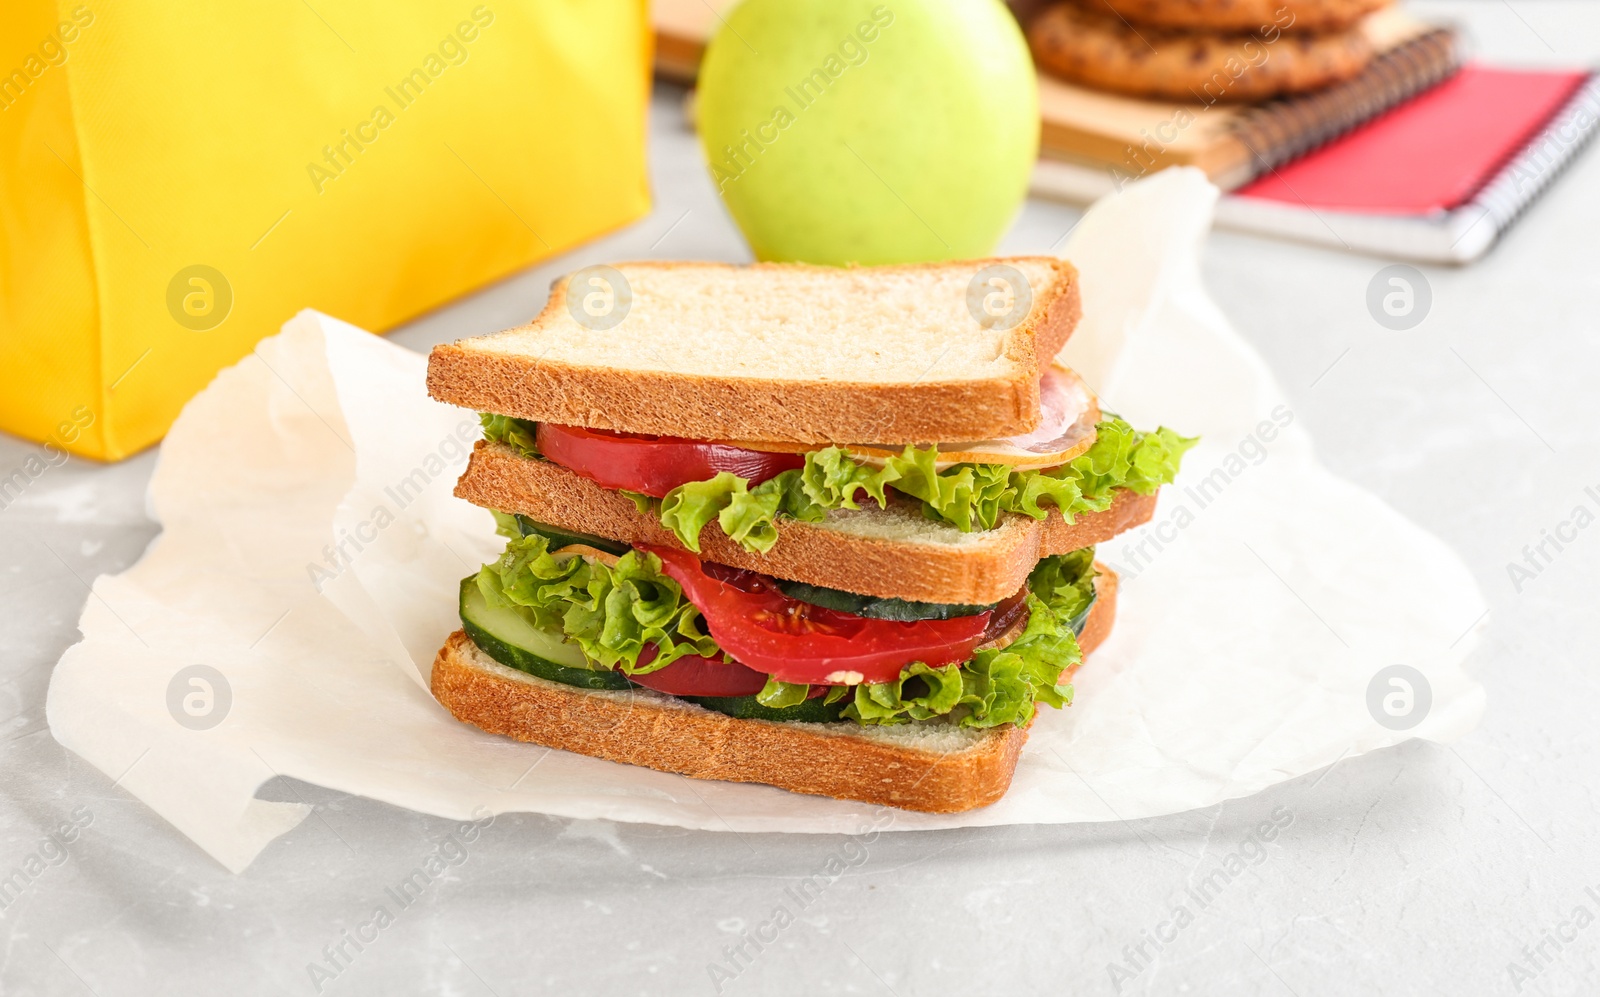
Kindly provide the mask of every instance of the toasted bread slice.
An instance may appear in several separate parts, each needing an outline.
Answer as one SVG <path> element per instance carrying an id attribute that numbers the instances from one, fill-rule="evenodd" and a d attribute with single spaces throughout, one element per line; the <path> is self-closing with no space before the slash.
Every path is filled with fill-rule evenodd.
<path id="1" fill-rule="evenodd" d="M 778 541 L 766 554 L 751 553 L 728 538 L 714 520 L 701 531 L 701 558 L 782 578 L 879 597 L 956 604 L 996 603 L 1018 591 L 1040 558 L 1092 546 L 1151 519 L 1157 498 L 1123 490 L 1105 512 L 1081 514 L 1070 525 L 1054 509 L 1044 521 L 1008 513 L 993 530 L 964 533 L 955 527 L 925 519 L 914 501 L 894 502 L 885 510 L 869 502 L 861 510 L 836 510 L 820 523 L 778 520 Z M 504 445 L 479 441 L 454 494 L 483 507 L 522 514 L 545 524 L 631 543 L 683 547 L 653 514 L 641 513 L 627 497 L 551 462 L 523 457 Z"/>
<path id="2" fill-rule="evenodd" d="M 447 403 L 525 419 L 611 430 L 705 439 L 896 444 L 1003 438 L 1031 431 L 1040 421 L 1039 379 L 1078 322 L 1081 311 L 1076 270 L 1054 257 L 1021 257 L 932 264 L 841 269 L 798 264 L 634 263 L 616 266 L 631 297 L 619 322 L 606 321 L 623 308 L 623 296 L 600 277 L 581 271 L 576 292 L 567 277 L 556 281 L 545 309 L 531 324 L 501 333 L 434 347 L 427 372 L 430 395 Z M 1026 290 L 1008 299 L 984 271 L 995 266 L 1022 277 Z M 985 299 L 993 310 L 1011 300 L 1027 306 L 1002 321 L 980 322 Z M 605 320 L 590 317 L 582 302 L 592 298 Z"/>
<path id="3" fill-rule="evenodd" d="M 677 698 L 645 690 L 591 691 L 548 681 L 495 663 L 458 630 L 448 638 L 433 664 L 431 687 L 434 696 L 457 718 L 495 734 L 609 760 L 705 779 L 762 783 L 797 792 L 937 813 L 965 811 L 993 803 L 1007 791 L 1028 730 L 1011 725 L 979 730 L 930 723 L 875 727 L 845 722 L 826 724 L 735 719 Z M 1118 578 L 1101 564 L 1097 598 L 1079 642 L 1085 656 L 1106 638 L 1114 622 Z"/>

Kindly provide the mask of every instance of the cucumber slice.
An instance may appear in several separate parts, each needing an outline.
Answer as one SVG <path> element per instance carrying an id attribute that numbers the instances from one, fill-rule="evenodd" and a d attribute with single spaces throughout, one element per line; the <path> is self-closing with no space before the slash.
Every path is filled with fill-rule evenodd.
<path id="1" fill-rule="evenodd" d="M 491 606 L 477 585 L 477 575 L 463 579 L 460 589 L 460 614 L 466 634 L 487 655 L 499 663 L 548 680 L 588 689 L 626 689 L 632 684 L 621 673 L 593 666 L 578 647 L 562 637 L 534 626 L 514 608 Z"/>
<path id="2" fill-rule="evenodd" d="M 775 708 L 764 706 L 753 695 L 737 697 L 682 697 L 708 709 L 726 714 L 737 719 L 755 719 L 786 722 L 835 722 L 841 720 L 841 712 L 849 701 L 849 697 L 833 704 L 824 705 L 822 697 L 813 698 L 793 707 Z"/>
<path id="3" fill-rule="evenodd" d="M 775 580 L 780 591 L 792 598 L 818 606 L 870 618 L 902 622 L 910 622 L 928 619 L 941 620 L 974 615 L 993 609 L 999 604 L 944 604 L 887 598 L 879 598 L 793 581 Z"/>
<path id="4" fill-rule="evenodd" d="M 550 542 L 550 550 L 556 550 L 568 545 L 577 544 L 586 545 L 621 557 L 632 549 L 628 544 L 576 531 L 563 529 L 538 522 L 517 513 L 514 518 L 524 537 L 537 534 L 546 537 Z"/>

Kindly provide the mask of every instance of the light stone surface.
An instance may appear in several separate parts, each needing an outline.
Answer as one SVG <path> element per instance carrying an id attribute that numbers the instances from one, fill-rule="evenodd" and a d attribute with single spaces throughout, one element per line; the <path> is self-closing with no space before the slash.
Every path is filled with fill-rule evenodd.
<path id="1" fill-rule="evenodd" d="M 269 782 L 264 797 L 315 803 L 316 812 L 235 878 L 99 773 L 55 744 L 43 724 L 49 668 L 72 641 L 90 578 L 131 565 L 157 532 L 142 508 L 153 452 L 111 467 L 75 459 L 47 473 L 0 517 L 0 883 L 27 864 L 48 831 L 73 812 L 93 818 L 78 839 L 0 911 L 0 994 L 316 994 L 307 967 L 384 904 L 396 915 L 321 992 L 350 994 L 713 993 L 712 963 L 736 976 L 722 993 L 1114 993 L 1111 964 L 1128 968 L 1122 994 L 1600 993 L 1600 727 L 1599 528 L 1586 529 L 1518 592 L 1506 567 L 1583 505 L 1600 512 L 1600 157 L 1590 151 L 1488 258 L 1467 270 L 1424 269 L 1434 296 L 1428 319 L 1410 332 L 1388 332 L 1365 312 L 1366 284 L 1387 261 L 1221 233 L 1212 237 L 1204 272 L 1215 299 L 1267 359 L 1329 462 L 1438 534 L 1470 563 L 1492 606 L 1492 628 L 1469 666 L 1488 688 L 1489 710 L 1479 731 L 1453 747 L 1411 742 L 1210 810 L 1130 823 L 884 834 L 866 842 L 841 837 L 721 834 L 508 814 L 450 856 L 463 860 L 403 910 L 388 895 L 454 831 L 454 824 L 301 783 Z M 519 324 L 538 312 L 552 277 L 589 263 L 642 257 L 746 259 L 746 248 L 719 206 L 679 112 L 679 91 L 658 90 L 652 149 L 658 205 L 651 218 L 416 322 L 393 337 L 411 348 Z M 1413 4 L 1416 10 L 1464 19 L 1482 51 L 1502 63 L 1583 65 L 1600 58 L 1600 8 L 1575 2 Z M 1031 201 L 1001 251 L 1044 252 L 1059 244 L 1078 212 Z M 730 965 L 728 949 L 784 907 L 796 916 L 749 962 Z M 833 861 L 847 868 L 803 906 L 790 891 Z M 1247 869 L 1201 905 L 1193 898 L 1216 869 L 1243 860 Z M 22 463 L 35 447 L 1 438 L 0 473 Z M 1275 813 L 1280 827 L 1265 846 L 1245 839 Z M 1168 921 L 1180 903 L 1196 915 L 1179 929 Z"/>

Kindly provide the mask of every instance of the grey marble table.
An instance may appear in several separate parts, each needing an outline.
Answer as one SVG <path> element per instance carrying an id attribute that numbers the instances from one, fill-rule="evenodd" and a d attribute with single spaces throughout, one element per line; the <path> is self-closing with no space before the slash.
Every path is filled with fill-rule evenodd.
<path id="1" fill-rule="evenodd" d="M 142 504 L 154 453 L 109 467 L 75 459 L 52 471 L 0 514 L 0 880 L 32 867 L 23 889 L 0 894 L 0 994 L 316 994 L 308 966 L 337 967 L 322 993 L 850 993 L 894 995 L 1015 992 L 1292 994 L 1600 993 L 1600 680 L 1600 529 L 1588 528 L 1516 585 L 1507 568 L 1582 506 L 1600 509 L 1600 158 L 1591 151 L 1485 261 L 1467 270 L 1424 269 L 1434 297 L 1426 321 L 1407 332 L 1388 331 L 1366 312 L 1366 285 L 1385 261 L 1223 233 L 1211 237 L 1204 273 L 1215 298 L 1273 367 L 1328 463 L 1436 532 L 1468 561 L 1493 607 L 1489 635 L 1468 665 L 1488 688 L 1488 712 L 1479 730 L 1453 747 L 1410 742 L 1209 810 L 1129 823 L 886 834 L 803 908 L 784 891 L 844 848 L 842 837 L 722 834 L 519 815 L 501 816 L 463 847 L 462 859 L 359 950 L 346 937 L 456 825 L 299 782 L 272 781 L 263 796 L 314 803 L 316 812 L 236 877 L 48 735 L 42 709 L 52 663 L 73 641 L 90 578 L 128 567 L 157 532 Z M 748 252 L 718 204 L 679 111 L 681 92 L 659 90 L 653 119 L 654 214 L 627 230 L 495 286 L 394 333 L 412 349 L 521 322 L 539 309 L 552 276 L 589 262 L 646 256 L 744 260 Z M 1600 6 L 1514 1 L 1416 5 L 1467 22 L 1481 50 L 1502 62 L 1584 64 L 1600 58 Z M 1282 826 L 1262 858 L 1201 908 L 1188 892 L 1274 814 Z M 1031 201 L 1001 248 L 1019 252 L 1050 251 L 1079 217 L 1068 207 Z M 36 447 L 0 437 L 0 473 L 23 463 Z M 782 903 L 794 922 L 747 942 Z M 60 822 L 79 822 L 64 848 L 44 843 Z"/>

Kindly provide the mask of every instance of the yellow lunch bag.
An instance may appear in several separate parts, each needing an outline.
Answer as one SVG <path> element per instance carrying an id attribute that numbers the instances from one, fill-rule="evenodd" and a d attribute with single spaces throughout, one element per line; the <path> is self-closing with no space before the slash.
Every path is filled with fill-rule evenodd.
<path id="1" fill-rule="evenodd" d="M 188 398 L 304 306 L 380 331 L 527 265 L 641 217 L 649 208 L 645 151 L 651 45 L 644 0 L 320 0 L 267 4 L 212 3 L 199 0 L 9 1 L 0 26 L 0 428 L 62 451 L 103 459 L 119 459 L 158 441 Z"/>

